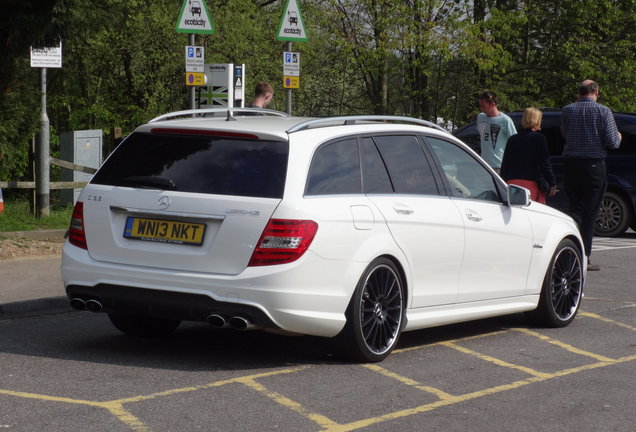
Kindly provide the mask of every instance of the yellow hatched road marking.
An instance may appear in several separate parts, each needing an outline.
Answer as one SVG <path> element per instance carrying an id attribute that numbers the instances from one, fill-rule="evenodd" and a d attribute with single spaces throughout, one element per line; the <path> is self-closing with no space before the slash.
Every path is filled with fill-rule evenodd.
<path id="1" fill-rule="evenodd" d="M 509 333 L 512 329 L 505 329 L 507 330 L 502 330 L 488 333 L 475 335 L 446 341 L 444 342 L 458 342 L 471 340 L 483 338 Z M 437 342 L 428 344 L 411 347 L 393 350 L 392 354 L 398 354 L 411 351 L 442 345 L 443 342 Z"/>
<path id="2" fill-rule="evenodd" d="M 98 407 L 106 409 L 114 415 L 122 422 L 131 428 L 134 432 L 150 432 L 150 429 L 142 422 L 128 411 L 123 408 L 123 404 L 153 399 L 159 397 L 217 387 L 233 383 L 239 383 L 244 384 L 254 380 L 260 378 L 289 373 L 293 373 L 308 368 L 306 366 L 261 373 L 240 377 L 223 380 L 200 386 L 195 386 L 169 390 L 148 395 L 138 396 L 111 401 L 101 402 L 83 400 L 30 393 L 5 390 L 0 389 L 0 394 L 25 398 L 56 402 L 60 402 L 79 405 Z M 323 427 L 330 425 L 318 423 Z"/>
<path id="3" fill-rule="evenodd" d="M 307 366 L 286 369 L 249 375 L 247 376 L 232 378 L 198 386 L 194 386 L 168 390 L 147 395 L 136 396 L 128 398 L 120 399 L 113 401 L 122 404 L 142 401 L 164 396 L 168 396 L 180 393 L 190 392 L 222 386 L 227 384 L 242 383 L 260 378 L 283 374 L 294 373 L 309 367 Z"/>
<path id="4" fill-rule="evenodd" d="M 385 376 L 396 380 L 406 385 L 411 386 L 424 391 L 428 392 L 437 396 L 442 400 L 454 400 L 455 396 L 436 388 L 424 385 L 416 381 L 406 377 L 400 375 L 390 371 L 384 368 L 374 364 L 365 364 L 361 366 Z"/>
<path id="5" fill-rule="evenodd" d="M 311 412 L 300 404 L 278 393 L 269 390 L 255 380 L 261 378 L 284 374 L 294 373 L 311 367 L 304 366 L 255 374 L 213 382 L 208 384 L 168 390 L 151 394 L 103 402 L 99 402 L 0 389 L 0 394 L 11 396 L 103 408 L 110 412 L 135 432 L 151 432 L 147 426 L 123 407 L 124 404 L 137 402 L 181 393 L 213 388 L 229 384 L 242 384 L 264 395 L 283 406 L 302 415 L 323 428 L 322 432 L 345 432 L 367 427 L 371 425 L 433 410 L 439 407 L 446 406 L 461 402 L 518 388 L 530 384 L 607 366 L 636 360 L 636 355 L 613 359 L 580 349 L 524 328 L 514 328 L 501 331 L 399 350 L 393 353 L 403 352 L 430 347 L 436 345 L 449 347 L 501 366 L 519 370 L 532 375 L 533 377 L 458 396 L 452 395 L 436 388 L 426 386 L 376 365 L 360 365 L 366 368 L 396 380 L 402 383 L 437 395 L 441 399 L 435 402 L 345 424 L 340 424 L 320 414 Z M 551 373 L 543 373 L 530 368 L 512 364 L 493 357 L 482 354 L 456 344 L 459 342 L 511 332 L 516 331 L 541 339 L 568 351 L 598 360 L 598 362 Z M 602 317 L 595 314 L 582 312 L 582 315 L 618 325 L 634 330 L 634 328 Z"/>
<path id="6" fill-rule="evenodd" d="M 380 423 L 434 410 L 440 407 L 447 406 L 485 396 L 519 388 L 533 383 L 542 382 L 554 378 L 603 367 L 615 364 L 636 360 L 636 354 L 609 362 L 601 362 L 585 365 L 579 367 L 557 372 L 552 374 L 546 374 L 542 377 L 536 376 L 527 379 L 514 382 L 509 384 L 505 384 L 462 395 L 454 396 L 452 400 L 442 400 L 412 408 L 402 410 L 371 418 L 356 421 L 346 424 L 337 425 L 327 429 L 322 430 L 321 432 L 347 432 L 359 429 Z"/>
<path id="7" fill-rule="evenodd" d="M 636 331 L 636 328 L 626 324 L 619 322 L 606 318 L 594 313 L 585 312 L 579 311 L 578 315 L 586 317 L 593 318 L 598 320 L 616 325 L 622 327 L 635 331 Z"/>
<path id="8" fill-rule="evenodd" d="M 109 411 L 125 424 L 130 427 L 134 432 L 148 432 L 149 430 L 141 421 L 129 412 L 124 409 L 121 403 L 115 402 L 101 402 L 82 400 L 63 397 L 50 396 L 46 395 L 23 392 L 19 392 L 0 389 L 0 394 L 52 402 L 59 402 L 78 405 L 82 405 L 103 408 Z"/>
<path id="9" fill-rule="evenodd" d="M 573 346 L 533 331 L 527 329 L 521 328 L 517 328 L 513 330 L 529 335 L 536 337 L 549 343 L 562 348 L 570 352 L 581 355 L 586 356 L 598 360 L 602 362 L 614 362 L 615 360 L 601 355 L 586 351 L 580 349 Z"/>
<path id="10" fill-rule="evenodd" d="M 271 391 L 261 384 L 251 380 L 243 380 L 241 383 L 255 390 L 271 399 L 281 405 L 299 414 L 316 423 L 323 428 L 331 428 L 338 425 L 338 423 L 320 414 L 311 412 L 298 403 L 276 392 Z"/>
<path id="11" fill-rule="evenodd" d="M 481 359 L 495 364 L 499 366 L 506 367 L 511 369 L 515 369 L 526 373 L 533 376 L 542 378 L 546 378 L 550 376 L 550 374 L 545 373 L 537 371 L 533 369 L 527 367 L 514 364 L 486 355 L 477 352 L 461 346 L 454 343 L 448 342 L 443 342 L 442 345 L 447 346 L 451 348 L 467 354 L 475 356 Z"/>

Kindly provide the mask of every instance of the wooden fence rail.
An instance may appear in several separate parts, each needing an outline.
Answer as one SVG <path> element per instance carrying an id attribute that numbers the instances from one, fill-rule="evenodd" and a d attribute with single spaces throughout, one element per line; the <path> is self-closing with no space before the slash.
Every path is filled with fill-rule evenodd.
<path id="1" fill-rule="evenodd" d="M 90 174 L 94 174 L 97 170 L 95 168 L 87 167 L 79 165 L 66 161 L 51 157 L 49 160 L 50 164 L 73 170 Z M 0 188 L 9 189 L 35 189 L 35 181 L 0 181 Z M 88 182 L 72 182 L 66 181 L 64 182 L 50 182 L 49 187 L 50 190 L 72 189 L 79 188 L 83 188 Z"/>

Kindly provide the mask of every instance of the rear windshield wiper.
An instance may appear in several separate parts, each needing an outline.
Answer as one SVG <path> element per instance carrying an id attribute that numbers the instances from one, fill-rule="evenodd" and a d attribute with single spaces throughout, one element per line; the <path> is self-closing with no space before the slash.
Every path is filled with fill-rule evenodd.
<path id="1" fill-rule="evenodd" d="M 176 185 L 173 180 L 168 178 L 156 176 L 130 176 L 122 179 L 123 183 L 124 183 L 128 186 L 136 186 L 142 188 L 154 189 L 169 190 L 176 190 Z"/>

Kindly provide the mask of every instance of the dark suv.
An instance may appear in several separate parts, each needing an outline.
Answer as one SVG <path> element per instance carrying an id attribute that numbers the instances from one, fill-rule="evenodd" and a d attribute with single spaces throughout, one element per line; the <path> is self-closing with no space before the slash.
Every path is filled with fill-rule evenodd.
<path id="1" fill-rule="evenodd" d="M 606 159 L 608 178 L 607 192 L 604 196 L 596 227 L 595 234 L 601 236 L 612 237 L 620 235 L 630 227 L 636 230 L 636 113 L 614 113 L 617 126 L 622 136 L 621 144 L 619 149 L 609 151 Z M 564 140 L 560 133 L 561 111 L 556 109 L 543 109 L 542 132 L 547 138 L 553 168 L 559 184 L 560 193 L 553 197 L 548 199 L 548 204 L 565 211 L 568 205 L 563 186 L 563 160 L 562 156 L 564 144 Z M 455 136 L 463 141 L 476 151 L 480 152 L 480 141 L 475 121 L 453 132 Z M 521 128 L 522 111 L 507 113 L 512 119 L 517 129 Z"/>

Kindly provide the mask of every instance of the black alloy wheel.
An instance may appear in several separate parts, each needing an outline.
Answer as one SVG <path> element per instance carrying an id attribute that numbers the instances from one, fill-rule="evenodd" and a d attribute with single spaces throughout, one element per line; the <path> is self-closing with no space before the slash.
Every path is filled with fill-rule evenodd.
<path id="1" fill-rule="evenodd" d="M 580 251 L 572 240 L 566 239 L 559 244 L 554 254 L 545 277 L 537 309 L 526 314 L 529 319 L 538 324 L 550 327 L 565 327 L 574 319 L 579 308 L 583 293 L 584 278 L 583 273 L 582 256 Z"/>
<path id="2" fill-rule="evenodd" d="M 347 323 L 342 334 L 344 339 L 342 344 L 349 358 L 356 361 L 367 362 L 378 362 L 387 357 L 397 344 L 399 336 L 403 323 L 405 298 L 403 285 L 398 271 L 393 262 L 385 258 L 378 258 L 369 265 L 363 274 L 354 293 L 347 312 Z"/>

